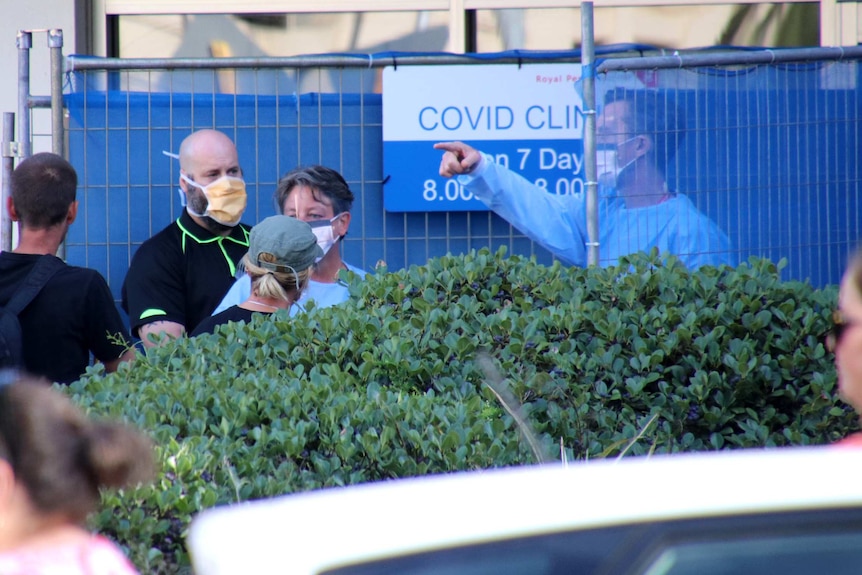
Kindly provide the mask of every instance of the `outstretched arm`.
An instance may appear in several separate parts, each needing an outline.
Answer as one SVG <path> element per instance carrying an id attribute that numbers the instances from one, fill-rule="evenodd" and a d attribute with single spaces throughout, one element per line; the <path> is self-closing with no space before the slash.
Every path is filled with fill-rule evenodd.
<path id="1" fill-rule="evenodd" d="M 579 222 L 585 221 L 583 201 L 571 196 L 559 196 L 550 193 L 503 166 L 495 164 L 491 157 L 462 142 L 442 142 L 434 145 L 435 149 L 444 151 L 439 170 L 440 175 L 447 177 L 457 176 L 458 181 L 492 210 L 527 236 L 570 264 L 586 265 L 583 225 Z"/>

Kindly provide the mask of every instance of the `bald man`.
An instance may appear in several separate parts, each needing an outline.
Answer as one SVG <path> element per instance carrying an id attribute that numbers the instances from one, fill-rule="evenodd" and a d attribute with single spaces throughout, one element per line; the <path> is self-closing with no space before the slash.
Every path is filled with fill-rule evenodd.
<path id="1" fill-rule="evenodd" d="M 209 316 L 233 283 L 237 264 L 248 249 L 250 227 L 239 222 L 246 206 L 246 191 L 235 145 L 224 133 L 214 130 L 199 130 L 190 135 L 181 143 L 179 185 L 185 209 L 179 218 L 140 246 L 133 258 L 122 288 L 122 304 L 129 316 L 132 333 L 140 338 L 146 347 L 154 346 L 192 331 L 202 319 Z"/>

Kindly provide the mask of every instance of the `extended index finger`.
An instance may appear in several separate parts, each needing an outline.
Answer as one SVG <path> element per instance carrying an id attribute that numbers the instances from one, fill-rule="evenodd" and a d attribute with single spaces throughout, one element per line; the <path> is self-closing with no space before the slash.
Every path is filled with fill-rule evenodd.
<path id="1" fill-rule="evenodd" d="M 465 146 L 460 142 L 440 142 L 433 145 L 434 149 L 448 151 L 448 152 L 459 153 L 463 152 Z"/>

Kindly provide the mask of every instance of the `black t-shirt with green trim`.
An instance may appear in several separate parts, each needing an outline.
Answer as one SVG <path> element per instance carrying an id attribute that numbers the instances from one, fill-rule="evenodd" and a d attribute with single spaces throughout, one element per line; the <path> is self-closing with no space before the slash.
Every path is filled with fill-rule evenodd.
<path id="1" fill-rule="evenodd" d="M 210 316 L 234 281 L 238 263 L 248 250 L 250 227 L 244 224 L 236 225 L 228 236 L 217 235 L 198 225 L 185 210 L 180 218 L 142 244 L 133 257 L 122 288 L 122 307 L 129 315 L 132 333 L 138 336 L 138 329 L 143 325 L 158 321 L 168 321 L 182 324 L 190 334 L 201 320 Z"/>
<path id="2" fill-rule="evenodd" d="M 131 339 L 105 280 L 96 270 L 65 265 L 56 272 L 31 302 L 18 316 L 22 331 L 23 359 L 26 371 L 60 383 L 70 383 L 80 378 L 90 363 L 90 353 L 103 362 L 117 360 L 127 348 Z M 6 305 L 40 258 L 53 256 L 2 252 L 0 256 L 0 305 Z"/>
<path id="3" fill-rule="evenodd" d="M 238 306 L 232 306 L 220 313 L 209 317 L 203 320 L 191 334 L 192 337 L 208 333 L 214 333 L 217 326 L 227 324 L 231 322 L 241 322 L 250 323 L 254 314 L 261 314 L 270 315 L 269 312 L 252 311 Z"/>

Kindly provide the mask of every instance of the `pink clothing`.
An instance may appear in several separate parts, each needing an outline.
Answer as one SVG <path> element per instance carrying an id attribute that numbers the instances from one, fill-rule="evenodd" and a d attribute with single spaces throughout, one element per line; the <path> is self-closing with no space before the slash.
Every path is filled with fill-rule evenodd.
<path id="1" fill-rule="evenodd" d="M 837 441 L 833 445 L 838 447 L 857 448 L 862 448 L 862 432 L 857 432 Z"/>
<path id="2" fill-rule="evenodd" d="M 71 544 L 53 548 L 14 550 L 0 553 L 0 575 L 138 575 L 138 572 L 116 545 L 103 536 L 95 535 L 84 544 Z"/>

